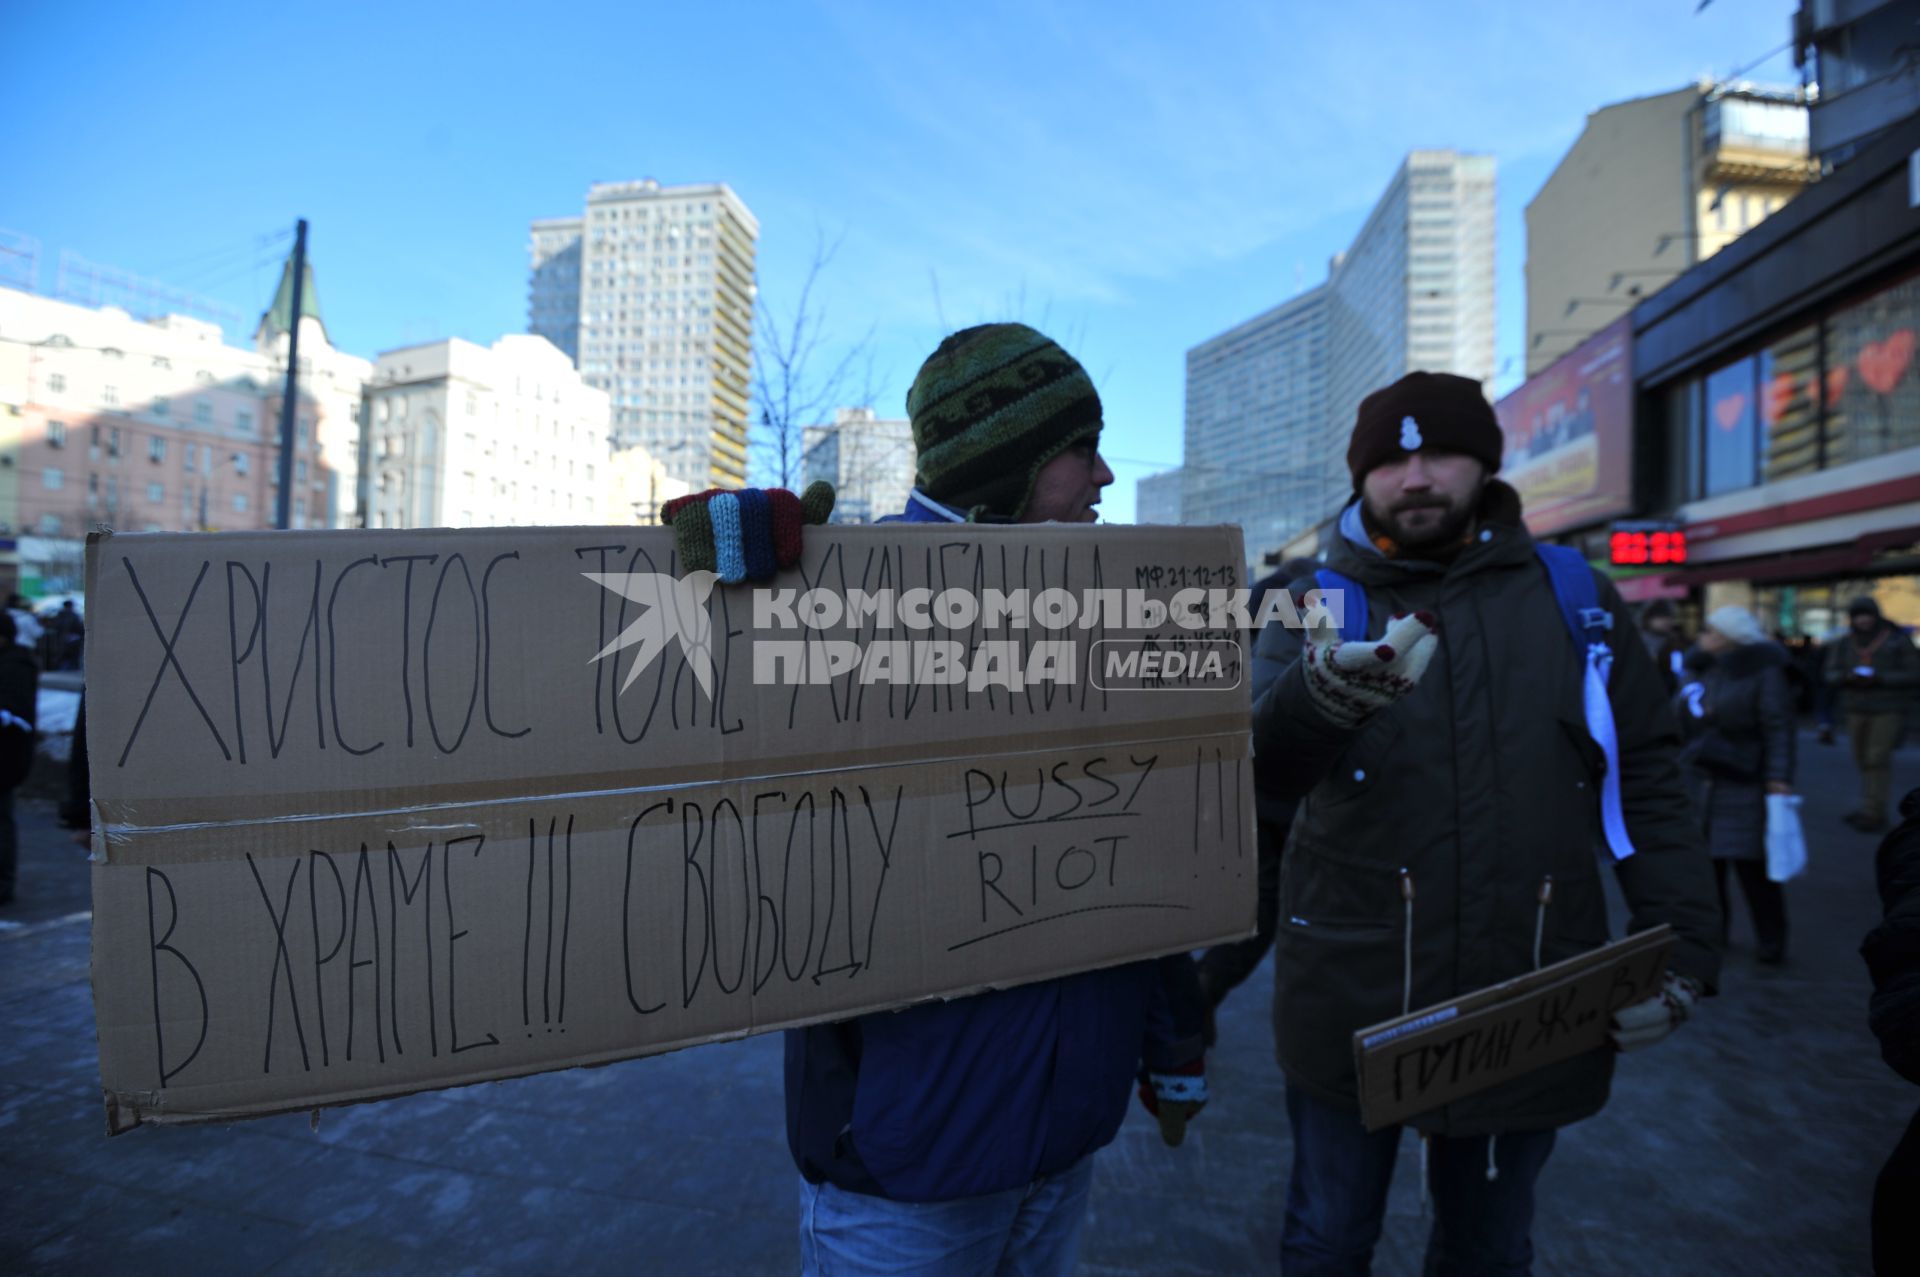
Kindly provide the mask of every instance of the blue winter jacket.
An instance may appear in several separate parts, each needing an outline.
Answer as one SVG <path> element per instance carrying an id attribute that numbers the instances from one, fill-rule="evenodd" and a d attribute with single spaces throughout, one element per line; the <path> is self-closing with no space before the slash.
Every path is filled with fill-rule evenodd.
<path id="1" fill-rule="evenodd" d="M 1174 1069 L 1200 1055 L 1202 1004 L 1189 957 L 1173 956 L 787 1032 L 784 1046 L 789 1147 L 804 1178 L 899 1201 L 943 1201 L 1015 1188 L 1067 1168 L 1111 1141 L 1123 1120 L 1137 1072 Z M 915 491 L 901 520 L 912 522 L 962 521 L 959 516 Z"/>

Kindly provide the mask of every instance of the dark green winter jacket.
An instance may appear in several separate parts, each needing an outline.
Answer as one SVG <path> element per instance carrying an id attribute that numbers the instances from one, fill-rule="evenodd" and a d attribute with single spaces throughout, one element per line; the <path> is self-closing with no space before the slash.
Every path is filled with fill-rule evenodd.
<path id="1" fill-rule="evenodd" d="M 1600 831 L 1598 791 L 1604 756 L 1588 735 L 1582 700 L 1583 665 L 1509 486 L 1492 482 L 1476 538 L 1449 566 L 1388 558 L 1338 534 L 1327 565 L 1366 588 L 1370 637 L 1380 635 L 1392 614 L 1425 610 L 1439 617 L 1440 648 L 1415 691 L 1351 731 L 1330 723 L 1311 701 L 1299 663 L 1303 634 L 1275 624 L 1262 630 L 1256 651 L 1272 682 L 1255 693 L 1255 749 L 1304 796 L 1284 863 L 1276 967 L 1275 1044 L 1289 1082 L 1342 1107 L 1357 1105 L 1352 1034 L 1401 1013 L 1407 921 L 1398 874 L 1405 867 L 1413 886 L 1410 1007 L 1417 1009 L 1530 971 L 1542 878 L 1554 878 L 1544 923 L 1543 964 L 1565 959 L 1610 939 L 1600 868 L 1611 861 Z M 1634 932 L 1668 922 L 1679 935 L 1670 966 L 1711 989 L 1718 973 L 1718 908 L 1713 879 L 1677 764 L 1677 730 L 1659 678 L 1616 591 L 1602 580 L 1601 599 L 1614 616 L 1611 701 L 1617 727 L 1625 817 L 1637 853 L 1617 865 Z M 1467 1135 L 1556 1127 L 1591 1116 L 1606 1102 L 1613 1054 L 1602 1050 L 1538 1070 L 1415 1119 L 1422 1130 Z"/>
<path id="2" fill-rule="evenodd" d="M 1872 637 L 1863 643 L 1850 630 L 1830 641 L 1826 647 L 1824 673 L 1827 684 L 1841 690 L 1841 708 L 1844 713 L 1875 714 L 1906 713 L 1920 684 L 1920 651 L 1901 629 L 1883 620 Z M 1854 671 L 1867 666 L 1873 670 L 1872 678 L 1863 678 Z"/>

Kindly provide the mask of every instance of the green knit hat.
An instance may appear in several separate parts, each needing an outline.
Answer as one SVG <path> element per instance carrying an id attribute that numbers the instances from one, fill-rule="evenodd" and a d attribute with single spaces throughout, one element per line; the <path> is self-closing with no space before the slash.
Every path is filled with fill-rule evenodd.
<path id="1" fill-rule="evenodd" d="M 1101 402 L 1087 373 L 1062 347 L 1030 327 L 1015 322 L 975 326 L 949 335 L 923 364 L 905 401 L 916 449 L 916 484 L 927 496 L 964 512 L 975 522 L 984 516 L 1017 520 L 1024 515 L 1039 469 L 1075 443 L 1097 438 L 1102 424 Z"/>

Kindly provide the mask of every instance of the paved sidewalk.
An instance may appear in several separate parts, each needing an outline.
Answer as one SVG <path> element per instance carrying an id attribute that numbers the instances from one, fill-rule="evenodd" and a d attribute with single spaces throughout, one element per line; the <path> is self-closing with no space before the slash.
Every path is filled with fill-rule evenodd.
<path id="1" fill-rule="evenodd" d="M 220 1127 L 142 1129 L 109 1141 L 103 1133 L 88 985 L 88 891 L 85 858 L 53 824 L 51 803 L 23 799 L 21 898 L 0 915 L 0 1272 L 257 1274 L 362 1273 L 747 1274 L 795 1272 L 795 1179 L 784 1145 L 779 1038 L 760 1038 L 598 1069 L 571 1071 L 322 1112 L 317 1131 L 297 1115 Z M 1864 1023 L 1867 983 L 1856 946 L 1879 914 L 1870 876 L 1873 841 L 1838 823 L 1855 787 L 1843 748 L 1822 748 L 1803 737 L 1801 783 L 1814 853 L 1810 876 L 1789 888 L 1794 953 L 1785 969 L 1758 968 L 1743 913 L 1721 994 L 1675 1039 L 1622 1063 L 1609 1109 L 1564 1134 L 1541 1182 L 1536 1272 L 1545 1274 L 1856 1274 L 1866 1271 L 1866 1211 L 1872 1178 L 1920 1096 L 1883 1065 Z M 1138 1111 L 1100 1161 L 1082 1271 L 1096 1275 L 1273 1273 L 1290 1148 L 1269 1029 L 1270 963 L 1225 1005 L 1213 1071 L 1215 1099 L 1181 1150 L 1166 1150 Z M 1425 1234 L 1409 1137 L 1375 1271 L 1395 1277 L 1417 1273 Z M 1896 793 L 1920 782 L 1920 751 L 1898 759 Z"/>

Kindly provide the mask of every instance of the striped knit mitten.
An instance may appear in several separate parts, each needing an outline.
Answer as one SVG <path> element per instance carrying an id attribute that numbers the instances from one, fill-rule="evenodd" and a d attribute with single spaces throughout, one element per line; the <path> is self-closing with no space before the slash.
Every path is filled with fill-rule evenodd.
<path id="1" fill-rule="evenodd" d="M 814 482 L 799 498 L 786 489 L 712 489 L 671 500 L 661 509 L 661 522 L 673 528 L 682 573 L 703 570 L 715 572 L 723 583 L 771 579 L 779 570 L 794 566 L 801 554 L 803 525 L 825 523 L 836 500 L 832 485 L 823 480 Z"/>
<path id="2" fill-rule="evenodd" d="M 1324 716 L 1341 727 L 1352 728 L 1413 690 L 1438 648 L 1435 616 L 1425 612 L 1394 616 L 1380 640 L 1343 642 L 1336 627 L 1323 615 L 1313 620 L 1307 632 L 1303 666 L 1309 696 Z"/>

